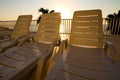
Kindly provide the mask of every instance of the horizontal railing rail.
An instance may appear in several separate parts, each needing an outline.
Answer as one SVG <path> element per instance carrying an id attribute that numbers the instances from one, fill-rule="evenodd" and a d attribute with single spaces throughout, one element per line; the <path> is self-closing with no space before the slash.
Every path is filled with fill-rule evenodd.
<path id="1" fill-rule="evenodd" d="M 106 35 L 120 35 L 120 18 L 116 18 L 112 19 L 103 18 L 103 34 Z M 71 23 L 72 19 L 61 19 L 60 32 L 60 34 L 69 34 L 71 30 Z M 16 21 L 14 20 L 12 21 L 0 21 L 0 30 L 1 30 L 4 29 L 2 30 L 14 29 L 14 28 Z M 32 32 L 36 32 L 38 28 L 37 20 L 32 20 L 30 30 Z"/>

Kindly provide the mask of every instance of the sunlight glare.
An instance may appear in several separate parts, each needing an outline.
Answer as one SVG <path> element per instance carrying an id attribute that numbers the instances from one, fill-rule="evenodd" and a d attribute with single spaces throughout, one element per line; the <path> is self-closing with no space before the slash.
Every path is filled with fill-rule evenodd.
<path id="1" fill-rule="evenodd" d="M 66 8 L 62 7 L 57 7 L 55 11 L 58 12 L 62 13 L 61 14 L 61 18 L 63 19 L 66 19 L 70 17 L 70 13 L 69 12 Z"/>

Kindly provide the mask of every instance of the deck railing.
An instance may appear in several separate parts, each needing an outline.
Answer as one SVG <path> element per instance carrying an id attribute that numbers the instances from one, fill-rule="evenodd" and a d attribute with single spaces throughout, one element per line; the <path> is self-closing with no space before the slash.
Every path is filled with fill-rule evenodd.
<path id="1" fill-rule="evenodd" d="M 103 18 L 103 34 L 106 35 L 120 35 L 120 19 L 109 19 Z M 71 23 L 72 19 L 62 19 L 61 22 L 60 30 L 60 34 L 69 34 L 71 29 Z M 0 29 L 13 29 L 15 25 L 16 21 L 14 20 L 12 21 L 0 21 Z M 36 24 L 36 20 L 32 20 L 31 26 L 30 29 L 31 32 L 36 32 L 38 28 L 38 25 Z"/>

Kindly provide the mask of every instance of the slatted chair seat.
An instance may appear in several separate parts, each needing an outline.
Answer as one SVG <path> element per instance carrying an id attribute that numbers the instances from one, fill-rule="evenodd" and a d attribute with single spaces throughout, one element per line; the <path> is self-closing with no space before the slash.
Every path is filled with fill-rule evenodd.
<path id="1" fill-rule="evenodd" d="M 25 46 L 23 47 L 24 46 L 20 47 L 22 46 L 18 47 L 15 47 L 11 48 L 2 54 L 0 56 L 0 71 L 1 75 L 0 80 L 25 80 L 29 79 L 29 78 L 31 74 L 30 74 L 32 71 L 36 66 L 38 60 L 41 54 L 39 50 L 36 49 L 36 47 L 28 45 Z M 29 75 L 28 79 L 27 76 L 27 75 Z M 25 47 L 28 46 L 27 48 Z M 29 49 L 31 50 L 28 50 Z"/>

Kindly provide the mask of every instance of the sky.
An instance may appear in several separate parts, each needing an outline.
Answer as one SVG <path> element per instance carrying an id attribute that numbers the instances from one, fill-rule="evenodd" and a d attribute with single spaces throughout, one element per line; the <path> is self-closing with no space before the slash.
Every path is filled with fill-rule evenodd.
<path id="1" fill-rule="evenodd" d="M 25 15 L 29 14 L 33 15 L 33 20 L 36 20 L 40 14 L 42 13 L 38 12 L 38 8 L 39 9 L 42 7 L 46 9 L 53 10 L 55 10 L 55 12 L 61 12 L 61 18 L 64 19 L 71 19 L 73 16 L 74 11 L 81 10 L 99 9 L 103 10 L 102 11 L 103 18 L 107 17 L 108 14 L 118 13 L 118 10 L 120 10 L 120 0 L 0 0 L 0 19 L 1 21 L 12 20 L 16 20 L 19 15 Z"/>

